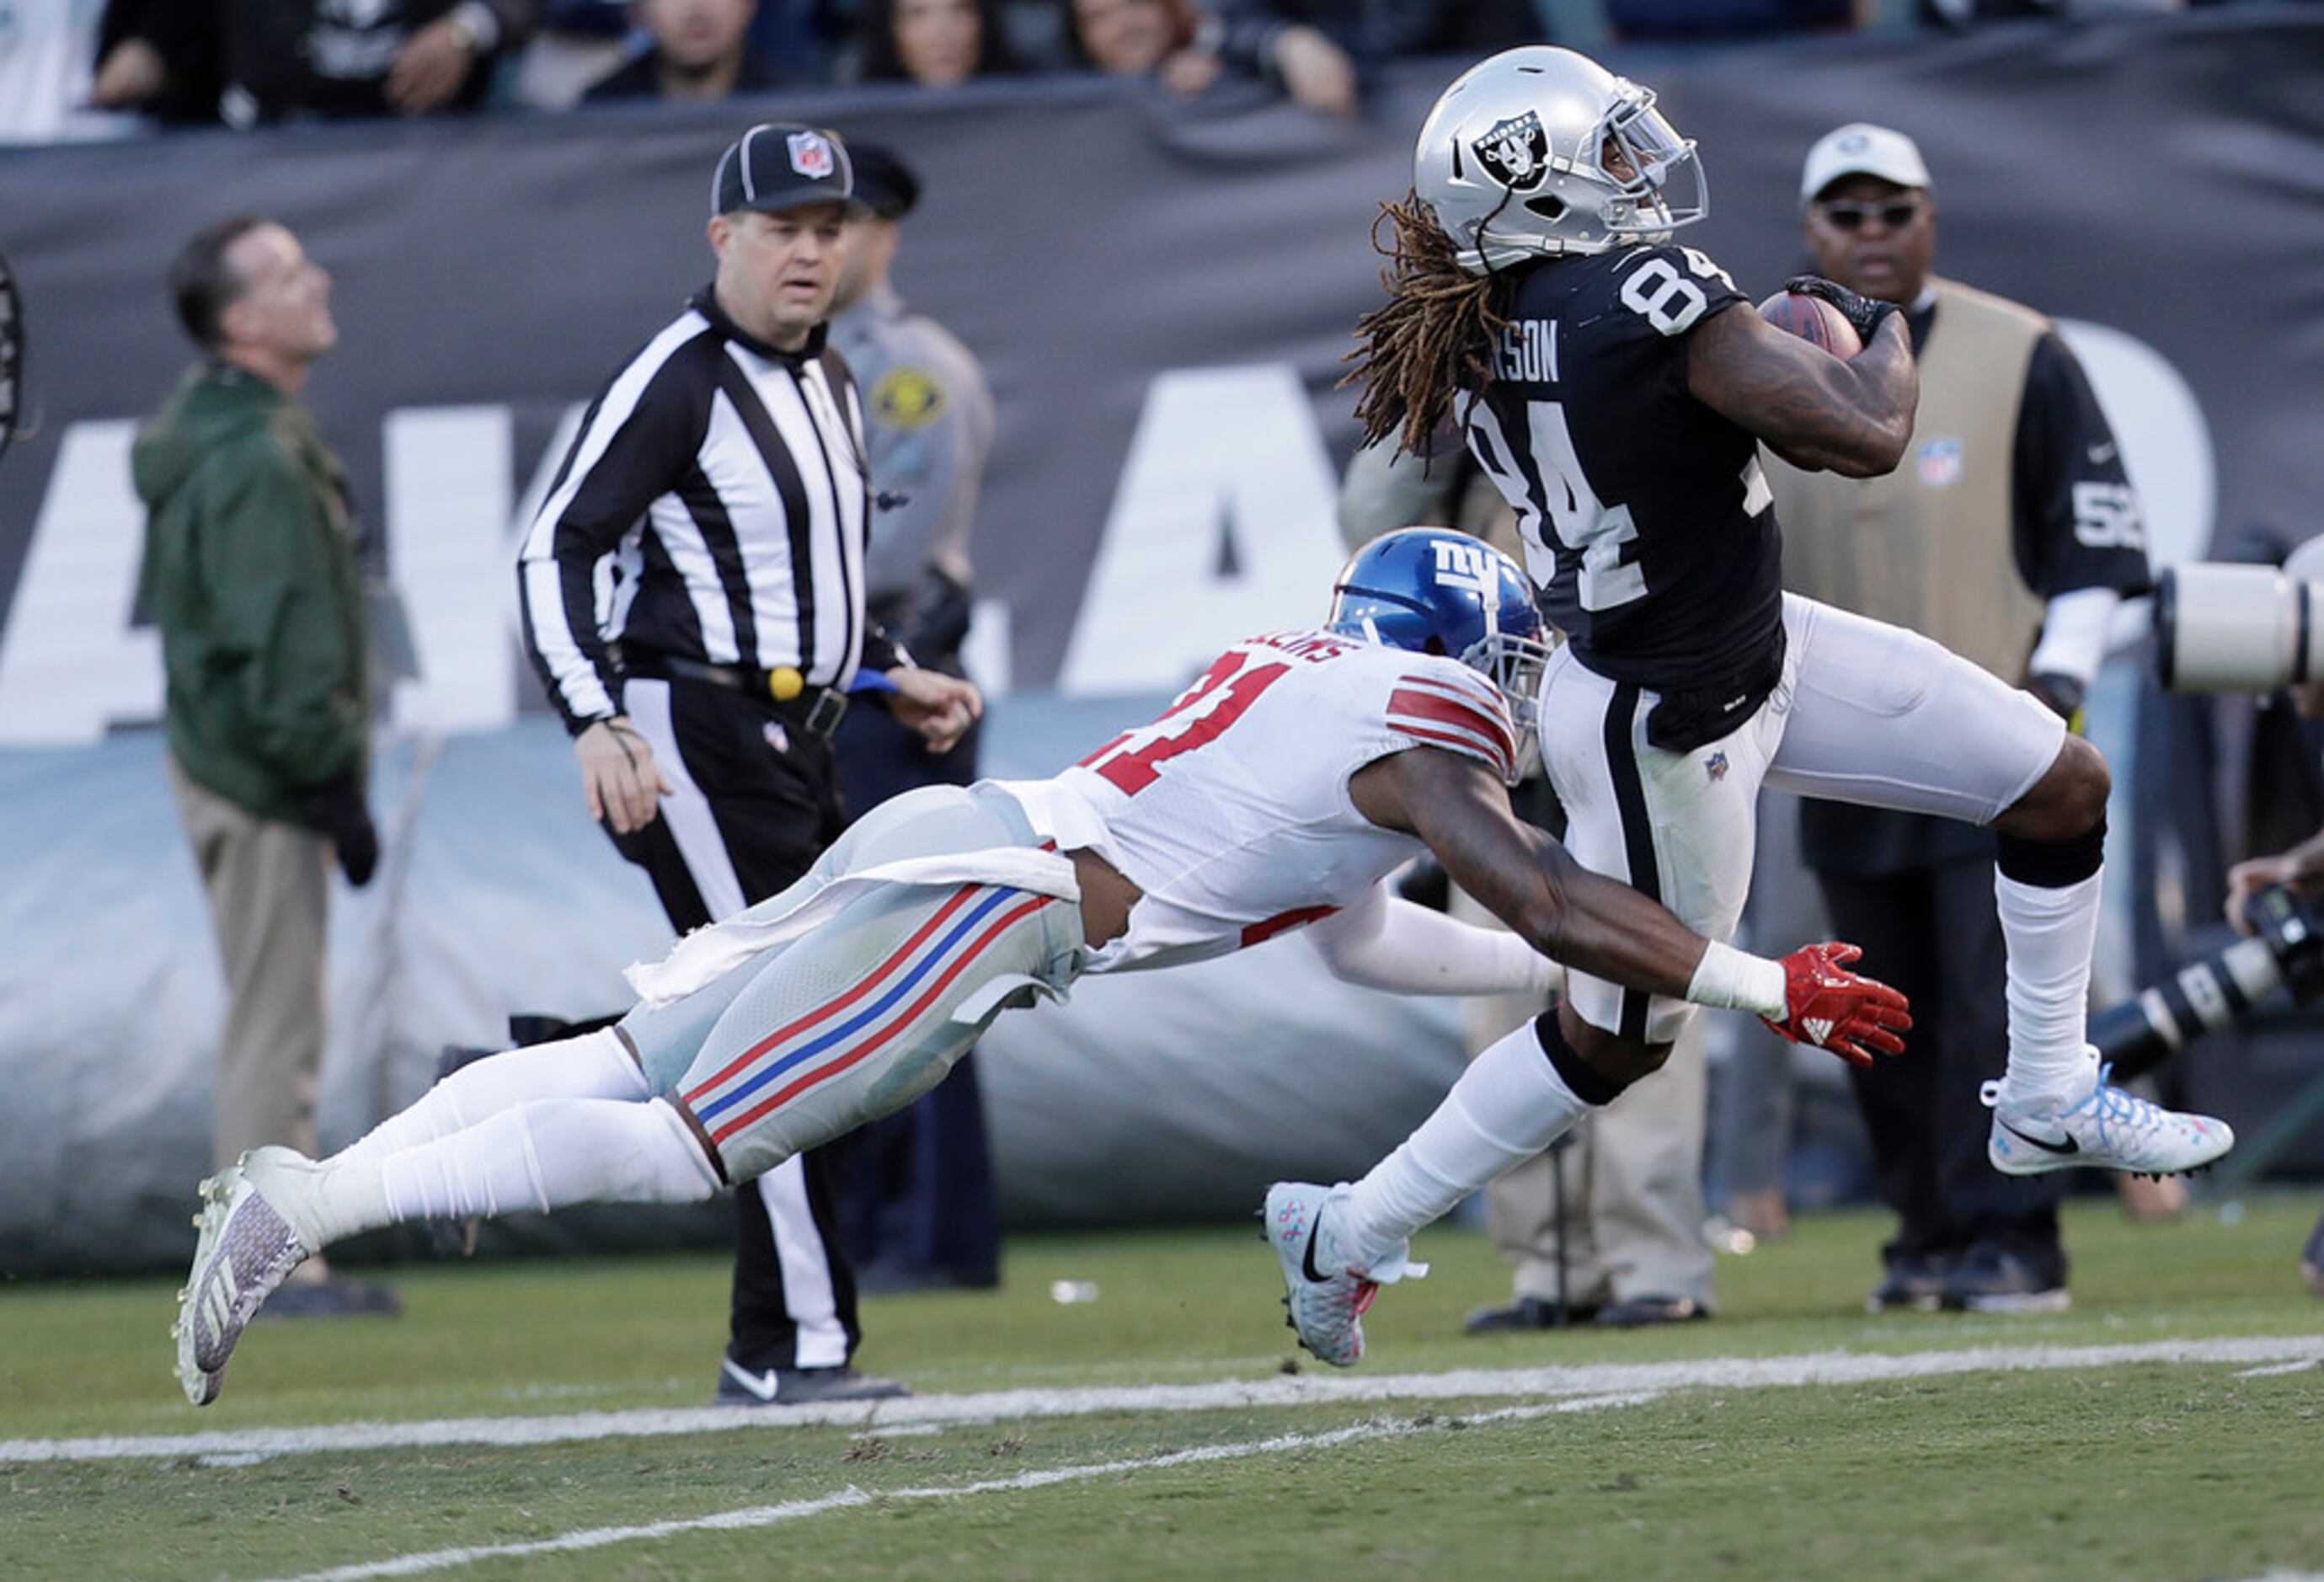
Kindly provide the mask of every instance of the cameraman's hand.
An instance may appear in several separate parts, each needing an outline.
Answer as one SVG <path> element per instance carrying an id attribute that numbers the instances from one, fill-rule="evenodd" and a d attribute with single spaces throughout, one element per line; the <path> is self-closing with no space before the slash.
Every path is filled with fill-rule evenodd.
<path id="1" fill-rule="evenodd" d="M 2276 885 L 2286 885 L 2297 891 L 2311 891 L 2324 885 L 2324 830 L 2285 853 L 2239 863 L 2230 869 L 2225 910 L 2227 921 L 2240 934 L 2250 935 L 2255 931 L 2244 915 L 2248 902 L 2259 892 Z"/>
<path id="2" fill-rule="evenodd" d="M 378 836 L 369 813 L 362 782 L 352 775 L 318 789 L 305 800 L 305 823 L 331 840 L 340 866 L 352 887 L 362 888 L 374 874 L 379 856 Z"/>
<path id="3" fill-rule="evenodd" d="M 643 828 L 658 816 L 658 799 L 675 791 L 657 765 L 650 746 L 624 716 L 595 722 L 575 740 L 575 752 L 581 769 L 585 800 L 591 817 L 607 824 L 616 835 L 627 835 Z"/>

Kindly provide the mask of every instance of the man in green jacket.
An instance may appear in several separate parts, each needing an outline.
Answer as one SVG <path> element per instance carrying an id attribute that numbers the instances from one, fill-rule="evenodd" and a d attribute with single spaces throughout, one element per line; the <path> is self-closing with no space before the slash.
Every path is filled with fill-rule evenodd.
<path id="1" fill-rule="evenodd" d="M 183 247 L 169 277 L 180 319 L 204 356 L 140 435 L 132 455 L 134 483 L 149 511 L 141 598 L 161 632 L 166 675 L 169 774 L 208 896 L 229 992 L 217 1089 L 214 1158 L 221 1168 L 263 1143 L 315 1146 L 315 1091 L 324 1038 L 327 869 L 331 851 L 352 884 L 366 883 L 379 855 L 365 795 L 368 700 L 365 628 L 343 472 L 298 397 L 312 363 L 337 341 L 328 301 L 330 279 L 281 225 L 241 215 L 205 228 Z M 291 1310 L 323 1313 L 392 1309 L 393 1298 L 318 1272 L 291 1297 Z"/>

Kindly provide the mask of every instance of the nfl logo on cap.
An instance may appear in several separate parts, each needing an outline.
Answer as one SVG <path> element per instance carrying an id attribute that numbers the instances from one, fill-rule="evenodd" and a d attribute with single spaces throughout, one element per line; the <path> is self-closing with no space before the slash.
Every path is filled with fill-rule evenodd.
<path id="1" fill-rule="evenodd" d="M 787 139 L 790 164 L 795 171 L 812 180 L 820 180 L 829 177 L 835 170 L 835 162 L 830 143 L 820 132 L 810 129 L 790 134 Z"/>
<path id="2" fill-rule="evenodd" d="M 724 152 L 714 172 L 712 214 L 721 216 L 746 208 L 769 213 L 814 204 L 853 199 L 853 171 L 844 144 L 829 131 L 797 123 L 766 123 L 752 126 Z"/>

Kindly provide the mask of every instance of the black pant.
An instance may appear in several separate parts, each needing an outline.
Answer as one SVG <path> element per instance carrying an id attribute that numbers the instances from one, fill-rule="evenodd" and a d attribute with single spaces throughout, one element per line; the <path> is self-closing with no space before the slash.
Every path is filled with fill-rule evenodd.
<path id="1" fill-rule="evenodd" d="M 773 895 L 800 877 L 842 830 L 845 821 L 831 745 L 807 731 L 798 711 L 708 682 L 632 680 L 625 692 L 630 715 L 678 791 L 645 828 L 614 839 L 624 856 L 647 871 L 673 927 L 683 933 Z M 736 1189 L 737 1258 L 733 1289 L 729 1357 L 746 1370 L 844 1365 L 860 1339 L 855 1282 L 836 1232 L 830 1150 L 818 1148 Z"/>
<path id="2" fill-rule="evenodd" d="M 1000 1249 L 996 1198 L 973 1053 L 964 1055 L 937 1087 L 901 1110 L 870 1124 L 850 1137 L 846 1165 L 836 1184 L 841 1233 L 849 1255 L 875 1288 L 944 1284 L 989 1288 L 998 1282 Z M 853 708 L 834 738 L 848 807 L 858 816 L 893 796 L 928 784 L 968 785 L 976 778 L 977 730 L 944 754 L 929 754 L 921 738 L 881 709 Z M 944 656 L 922 656 L 939 668 L 953 669 Z"/>
<path id="3" fill-rule="evenodd" d="M 1865 969 L 1905 993 L 1915 1022 L 1904 1054 L 1849 1073 L 1870 1138 L 1880 1195 L 1899 1217 L 1898 1237 L 1884 1250 L 1889 1258 L 1960 1254 L 1978 1242 L 1997 1242 L 2065 1277 L 2055 1209 L 2066 1189 L 2063 1173 L 2013 1178 L 1992 1170 L 1986 1153 L 1991 1115 L 1978 1097 L 1981 1082 L 2001 1077 L 2006 1063 L 2006 950 L 1994 898 L 1994 869 L 1990 857 L 1965 857 L 1874 877 L 1817 870 L 1836 937 L 1863 947 Z"/>

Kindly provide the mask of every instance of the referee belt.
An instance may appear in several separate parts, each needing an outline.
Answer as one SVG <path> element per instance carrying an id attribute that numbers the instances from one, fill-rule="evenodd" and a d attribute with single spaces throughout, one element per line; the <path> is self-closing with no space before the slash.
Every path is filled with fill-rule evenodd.
<path id="1" fill-rule="evenodd" d="M 849 705 L 848 696 L 837 689 L 807 685 L 799 670 L 786 666 L 769 671 L 711 663 L 652 650 L 624 647 L 621 657 L 623 669 L 630 674 L 647 679 L 703 681 L 770 702 L 814 735 L 828 738 L 835 733 Z"/>

